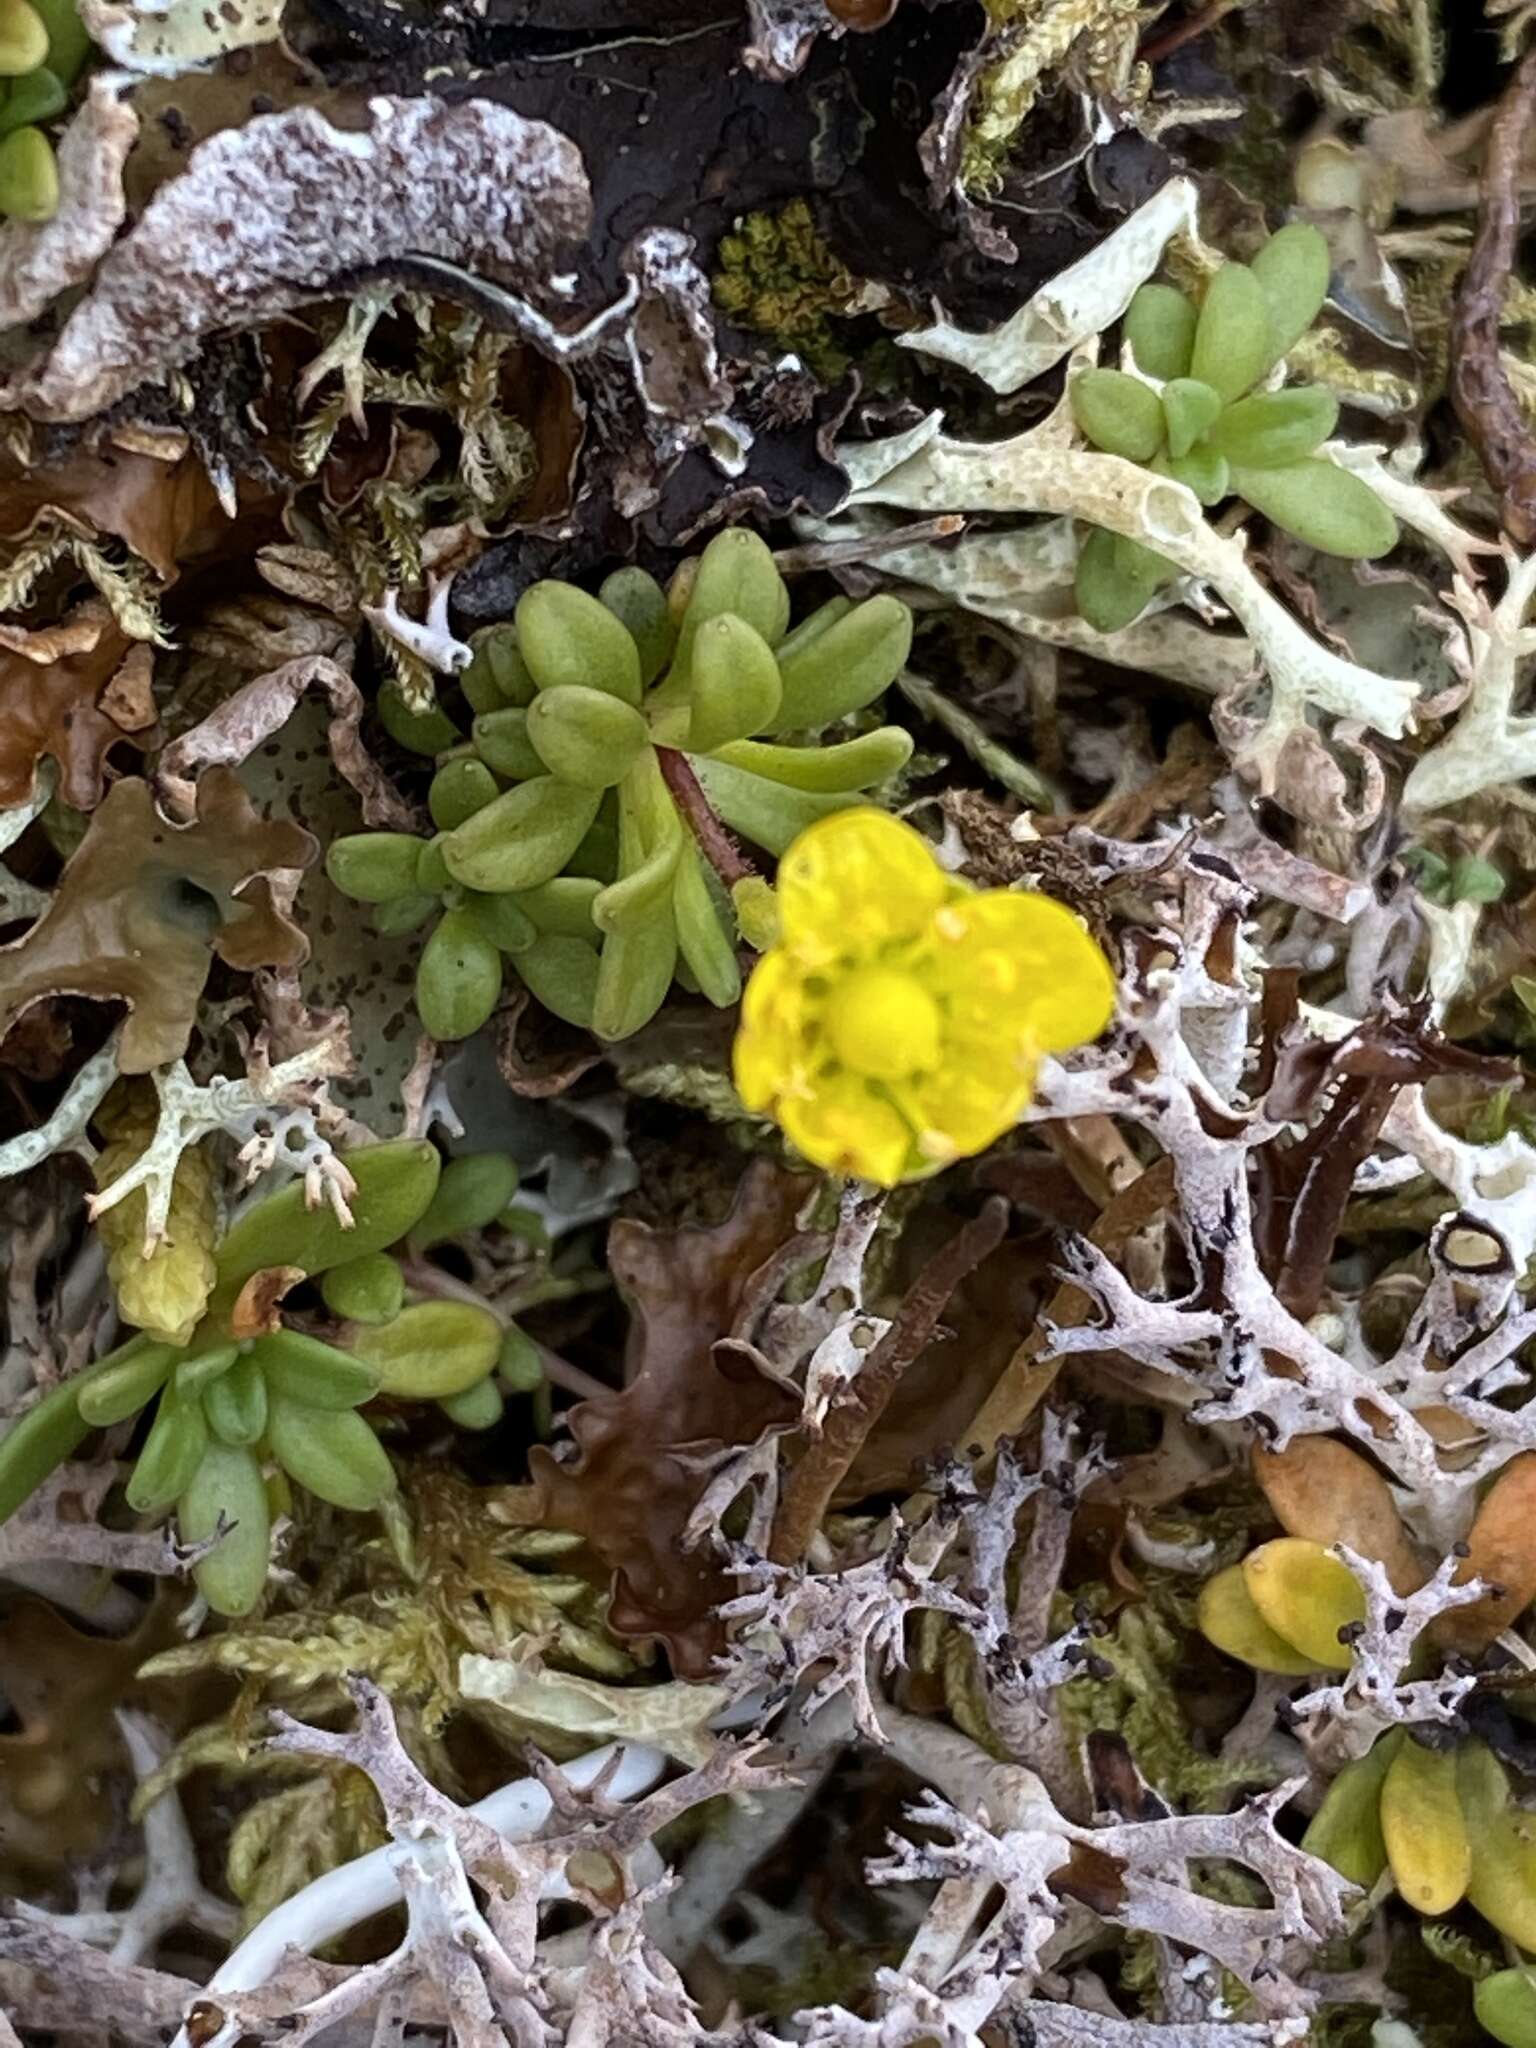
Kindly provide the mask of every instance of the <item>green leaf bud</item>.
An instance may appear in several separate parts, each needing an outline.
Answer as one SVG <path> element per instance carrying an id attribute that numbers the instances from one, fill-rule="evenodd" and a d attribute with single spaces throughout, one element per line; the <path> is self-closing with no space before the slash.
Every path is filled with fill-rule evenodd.
<path id="1" fill-rule="evenodd" d="M 272 1400 L 267 1437 L 275 1459 L 296 1483 L 334 1506 L 360 1512 L 377 1507 L 395 1491 L 396 1479 L 388 1458 L 369 1424 L 354 1412 L 321 1410 L 284 1399 Z"/>
<path id="2" fill-rule="evenodd" d="M 1334 430 L 1338 414 L 1337 400 L 1318 387 L 1299 386 L 1277 392 L 1254 394 L 1229 406 L 1210 433 L 1210 444 L 1232 463 L 1251 469 L 1284 466 L 1309 456 Z"/>
<path id="3" fill-rule="evenodd" d="M 599 601 L 623 623 L 636 643 L 643 686 L 649 686 L 666 667 L 677 638 L 677 628 L 664 590 L 654 577 L 637 566 L 617 570 L 605 579 L 599 590 Z"/>
<path id="4" fill-rule="evenodd" d="M 458 1394 L 487 1377 L 495 1368 L 502 1341 L 501 1325 L 491 1311 L 470 1303 L 432 1300 L 413 1304 L 388 1324 L 358 1327 L 349 1339 L 352 1351 L 378 1375 L 380 1393 L 404 1399 L 439 1400 Z"/>
<path id="5" fill-rule="evenodd" d="M 384 903 L 418 890 L 417 865 L 424 841 L 408 833 L 379 831 L 349 835 L 333 841 L 326 852 L 326 872 L 334 886 L 354 900 L 369 903 Z"/>
<path id="6" fill-rule="evenodd" d="M 340 1410 L 355 1408 L 378 1392 L 378 1375 L 370 1366 L 347 1352 L 305 1334 L 284 1328 L 252 1340 L 248 1352 L 267 1382 L 269 1395 L 317 1409 Z"/>
<path id="7" fill-rule="evenodd" d="M 1264 294 L 1270 320 L 1270 354 L 1266 369 L 1283 356 L 1314 323 L 1327 295 L 1331 263 L 1327 240 L 1315 225 L 1294 222 L 1271 236 L 1253 259 L 1252 270 Z"/>
<path id="8" fill-rule="evenodd" d="M 455 1427 L 472 1432 L 482 1432 L 493 1427 L 500 1421 L 504 1411 L 504 1398 L 494 1379 L 487 1377 L 463 1392 L 440 1401 L 438 1405 L 446 1417 Z"/>
<path id="9" fill-rule="evenodd" d="M 397 682 L 389 681 L 380 688 L 376 701 L 381 723 L 389 736 L 399 745 L 414 753 L 434 757 L 460 744 L 463 736 L 458 728 L 436 703 L 422 711 L 409 706 Z"/>
<path id="10" fill-rule="evenodd" d="M 264 1591 L 269 1567 L 270 1513 L 261 1466 L 251 1449 L 212 1440 L 177 1505 L 177 1524 L 181 1541 L 190 1548 L 212 1540 L 223 1521 L 226 1529 L 211 1552 L 194 1567 L 195 1584 L 213 1612 L 230 1617 L 242 1616 L 254 1608 Z"/>
<path id="11" fill-rule="evenodd" d="M 179 1348 L 139 1337 L 103 1361 L 92 1378 L 78 1384 L 78 1410 L 84 1421 L 94 1427 L 108 1427 L 138 1413 L 166 1382 L 183 1355 Z"/>
<path id="12" fill-rule="evenodd" d="M 674 876 L 685 845 L 685 834 L 681 824 L 664 835 L 652 851 L 593 899 L 592 916 L 599 930 L 607 933 L 629 928 L 654 916 L 670 894 Z"/>
<path id="13" fill-rule="evenodd" d="M 89 1435 L 91 1426 L 82 1418 L 77 1401 L 83 1390 L 82 1377 L 58 1384 L 17 1418 L 0 1441 L 0 1523 L 4 1522 Z"/>
<path id="14" fill-rule="evenodd" d="M 521 654 L 514 626 L 505 623 L 481 630 L 470 637 L 475 656 L 460 681 L 467 698 L 477 712 L 488 712 L 504 706 L 526 707 L 536 693 L 537 685 Z"/>
<path id="15" fill-rule="evenodd" d="M 748 772 L 794 788 L 819 792 L 840 792 L 866 789 L 884 782 L 904 767 L 913 752 L 913 737 L 902 727 L 884 726 L 844 742 L 827 745 L 790 746 L 749 740 L 738 741 L 718 750 L 718 759 Z"/>
<path id="16" fill-rule="evenodd" d="M 266 1430 L 268 1397 L 265 1379 L 253 1358 L 241 1355 L 228 1371 L 205 1389 L 202 1398 L 205 1419 L 214 1437 L 227 1446 L 254 1445 Z"/>
<path id="17" fill-rule="evenodd" d="M 1225 402 L 1229 403 L 1246 393 L 1272 362 L 1270 316 L 1266 296 L 1255 275 L 1246 265 L 1227 261 L 1211 278 L 1199 313 L 1189 374 L 1214 388 Z"/>
<path id="18" fill-rule="evenodd" d="M 28 0 L 0 0 L 0 79 L 21 78 L 44 64 L 49 53 L 49 34 L 44 20 Z"/>
<path id="19" fill-rule="evenodd" d="M 425 944 L 418 963 L 415 985 L 416 1006 L 425 1031 L 437 1041 L 456 1041 L 471 1036 L 487 1022 L 500 996 L 503 971 L 500 950 L 483 932 L 472 913 L 460 907 L 446 912 Z"/>
<path id="20" fill-rule="evenodd" d="M 507 707 L 482 714 L 476 718 L 472 729 L 474 745 L 483 762 L 499 775 L 511 781 L 520 782 L 544 775 L 548 769 L 528 733 L 530 710 L 522 707 Z"/>
<path id="21" fill-rule="evenodd" d="M 805 791 L 747 772 L 716 757 L 699 756 L 693 759 L 694 769 L 714 810 L 729 828 L 775 855 L 783 855 L 794 838 L 810 824 L 857 801 L 854 795 Z"/>
<path id="22" fill-rule="evenodd" d="M 1276 525 L 1319 551 L 1352 559 L 1374 559 L 1386 554 L 1398 543 L 1399 531 L 1396 518 L 1363 480 L 1324 458 L 1310 458 L 1279 468 L 1249 469 L 1233 465 L 1231 488 Z"/>
<path id="23" fill-rule="evenodd" d="M 539 1346 L 514 1324 L 504 1332 L 497 1368 L 498 1376 L 509 1392 L 527 1394 L 535 1391 L 544 1384 L 545 1374 Z"/>
<path id="24" fill-rule="evenodd" d="M 579 685 L 563 685 L 542 690 L 527 712 L 529 737 L 545 765 L 553 774 L 584 789 L 603 790 L 620 782 L 650 741 L 646 725 L 636 709 L 614 696 Z"/>
<path id="25" fill-rule="evenodd" d="M 353 1222 L 345 1227 L 327 1204 L 310 1209 L 300 1179 L 255 1204 L 236 1219 L 222 1239 L 217 1252 L 219 1283 L 208 1313 L 228 1308 L 250 1275 L 267 1268 L 294 1265 L 310 1276 L 403 1239 L 431 1201 L 442 1165 L 436 1147 L 423 1140 L 397 1140 L 351 1150 L 341 1156 L 356 1184 L 350 1203 Z"/>
<path id="26" fill-rule="evenodd" d="M 639 706 L 642 693 L 640 658 L 636 643 L 622 622 L 596 598 L 570 584 L 547 579 L 531 586 L 519 601 L 516 612 L 518 645 L 540 691 L 571 685 L 609 694 L 632 706 Z"/>
<path id="27" fill-rule="evenodd" d="M 441 765 L 434 777 L 428 792 L 428 805 L 433 821 L 441 831 L 451 831 L 496 797 L 500 790 L 496 779 L 482 760 L 462 756 Z"/>
<path id="28" fill-rule="evenodd" d="M 519 1176 L 517 1166 L 506 1153 L 492 1151 L 455 1157 L 444 1165 L 435 1196 L 411 1234 L 411 1244 L 418 1250 L 490 1227 L 518 1190 Z"/>
<path id="29" fill-rule="evenodd" d="M 1450 864 L 1449 888 L 1452 901 L 1461 902 L 1489 903 L 1501 900 L 1506 893 L 1507 879 L 1500 869 L 1487 860 L 1475 855 L 1462 855 Z"/>
<path id="30" fill-rule="evenodd" d="M 1111 369 L 1090 369 L 1073 377 L 1068 392 L 1073 415 L 1081 431 L 1099 449 L 1135 462 L 1147 463 L 1162 445 L 1165 423 L 1158 397 L 1147 384 L 1125 373 Z"/>
<path id="31" fill-rule="evenodd" d="M 1144 375 L 1163 380 L 1182 377 L 1189 373 L 1197 322 L 1196 308 L 1184 293 L 1167 284 L 1154 282 L 1142 285 L 1133 297 L 1125 317 L 1124 332 L 1138 367 Z"/>
<path id="32" fill-rule="evenodd" d="M 604 884 L 589 876 L 563 875 L 511 899 L 524 911 L 538 932 L 594 940 L 598 935 L 592 909 L 593 902 Z"/>
<path id="33" fill-rule="evenodd" d="M 879 595 L 858 604 L 797 653 L 779 659 L 783 695 L 778 714 L 766 730 L 778 733 L 825 726 L 867 705 L 889 687 L 904 666 L 911 648 L 912 616 L 908 607 L 890 595 Z"/>
<path id="34" fill-rule="evenodd" d="M 128 1505 L 141 1514 L 172 1504 L 188 1486 L 208 1445 L 208 1430 L 198 1398 L 180 1396 L 175 1388 L 168 1388 L 161 1396 L 154 1420 L 125 1489 Z"/>
<path id="35" fill-rule="evenodd" d="M 24 126 L 41 124 L 50 120 L 68 105 L 68 90 L 61 78 L 51 68 L 40 68 L 25 76 L 15 79 L 0 103 L 0 137 Z"/>
<path id="36" fill-rule="evenodd" d="M 451 875 L 470 888 L 494 892 L 520 891 L 537 886 L 560 873 L 594 821 L 602 792 L 580 789 L 553 776 L 541 776 L 510 789 L 447 837 L 443 851 Z"/>
<path id="37" fill-rule="evenodd" d="M 1161 408 L 1166 426 L 1167 450 L 1170 457 L 1178 461 L 1188 454 L 1198 440 L 1209 431 L 1222 412 L 1222 398 L 1207 384 L 1193 378 L 1178 378 L 1168 382 L 1161 393 Z"/>
<path id="38" fill-rule="evenodd" d="M 1105 529 L 1093 528 L 1085 535 L 1079 554 L 1075 578 L 1075 596 L 1079 613 L 1096 631 L 1113 634 L 1133 622 L 1145 608 L 1156 587 L 1151 577 L 1123 568 L 1118 560 L 1114 536 Z"/>
<path id="39" fill-rule="evenodd" d="M 320 1292 L 327 1308 L 338 1317 L 362 1323 L 384 1322 L 399 1314 L 404 1302 L 404 1277 L 397 1261 L 384 1252 L 376 1252 L 333 1266 L 320 1280 Z"/>
<path id="40" fill-rule="evenodd" d="M 537 928 L 522 907 L 520 898 L 507 893 L 491 894 L 468 892 L 462 907 L 486 939 L 501 952 L 517 954 L 537 936 Z"/>
<path id="41" fill-rule="evenodd" d="M 778 663 L 772 649 L 756 630 L 733 613 L 723 613 L 702 623 L 693 642 L 689 721 L 685 745 L 690 752 L 710 753 L 720 746 L 770 727 L 780 708 L 783 692 Z"/>
<path id="42" fill-rule="evenodd" d="M 740 997 L 741 977 L 732 936 L 715 901 L 699 850 L 690 843 L 684 847 L 673 882 L 673 904 L 679 952 L 696 979 L 701 994 L 717 1008 L 727 1007 Z"/>
<path id="43" fill-rule="evenodd" d="M 382 937 L 401 937 L 418 929 L 441 907 L 438 896 L 412 893 L 376 907 L 372 926 Z"/>
<path id="44" fill-rule="evenodd" d="M 1179 460 L 1163 455 L 1152 465 L 1155 470 L 1190 489 L 1204 506 L 1215 505 L 1230 494 L 1230 469 L 1226 458 L 1207 443 L 1201 443 Z M 1125 547 L 1135 547 L 1138 543 L 1124 542 Z"/>

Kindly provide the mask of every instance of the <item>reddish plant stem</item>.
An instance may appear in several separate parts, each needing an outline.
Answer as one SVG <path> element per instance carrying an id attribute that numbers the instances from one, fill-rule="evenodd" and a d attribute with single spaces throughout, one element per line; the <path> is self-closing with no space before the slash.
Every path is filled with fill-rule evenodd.
<path id="1" fill-rule="evenodd" d="M 700 848 L 728 890 L 738 882 L 757 875 L 759 871 L 742 853 L 713 809 L 685 754 L 676 749 L 658 745 L 656 752 L 663 779 L 692 831 Z"/>
<path id="2" fill-rule="evenodd" d="M 1536 538 L 1536 441 L 1525 421 L 1501 359 L 1499 337 L 1503 301 L 1519 230 L 1521 168 L 1525 142 L 1536 103 L 1536 51 L 1534 47 L 1522 61 L 1501 101 L 1489 132 L 1483 167 L 1478 225 L 1467 267 L 1453 309 L 1449 333 L 1451 395 L 1457 413 L 1500 500 L 1502 524 L 1512 539 L 1524 546 Z"/>
<path id="3" fill-rule="evenodd" d="M 1208 0 L 1208 4 L 1184 20 L 1149 37 L 1137 50 L 1138 61 L 1155 64 L 1215 26 L 1224 16 L 1242 4 L 1242 0 Z"/>
<path id="4" fill-rule="evenodd" d="M 771 1560 L 791 1564 L 804 1556 L 853 1460 L 883 1413 L 903 1374 L 930 1341 L 953 1292 L 1001 1242 L 1008 1225 L 1009 1207 L 1003 1198 L 995 1196 L 926 1263 L 904 1300 L 889 1331 L 871 1351 L 857 1373 L 832 1397 L 820 1435 L 810 1442 L 786 1478 L 768 1546 Z"/>

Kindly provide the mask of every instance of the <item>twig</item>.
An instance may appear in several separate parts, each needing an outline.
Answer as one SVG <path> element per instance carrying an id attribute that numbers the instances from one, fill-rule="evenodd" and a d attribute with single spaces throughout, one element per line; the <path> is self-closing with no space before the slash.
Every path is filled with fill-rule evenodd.
<path id="1" fill-rule="evenodd" d="M 1243 0 L 1208 0 L 1208 4 L 1200 8 L 1192 15 L 1157 34 L 1149 35 L 1137 51 L 1138 62 L 1154 65 L 1218 24 L 1225 16 L 1243 4 Z"/>
<path id="2" fill-rule="evenodd" d="M 1060 1362 L 1038 1363 L 1051 1329 L 1077 1327 L 1094 1311 L 1090 1297 L 1069 1280 L 1058 1288 L 1028 1338 L 1019 1346 L 960 1441 L 964 1449 L 976 1445 L 989 1459 L 1000 1439 L 1015 1435 L 1025 1426 L 1055 1380 Z M 1174 1199 L 1173 1163 L 1165 1158 L 1146 1170 L 1105 1207 L 1089 1241 L 1107 1254 L 1117 1253 Z"/>
<path id="3" fill-rule="evenodd" d="M 656 747 L 662 777 L 706 858 L 728 890 L 740 881 L 756 876 L 759 871 L 742 853 L 715 812 L 685 755 L 674 747 Z"/>
<path id="4" fill-rule="evenodd" d="M 786 1479 L 769 1546 L 769 1558 L 778 1564 L 792 1563 L 805 1555 L 834 1494 L 906 1370 L 929 1341 L 955 1288 L 1001 1243 L 1008 1224 L 1008 1204 L 999 1197 L 991 1197 L 978 1216 L 961 1228 L 923 1268 L 884 1339 L 872 1350 L 858 1374 L 839 1389 L 830 1402 L 820 1436 L 810 1443 Z"/>
<path id="5" fill-rule="evenodd" d="M 1519 228 L 1521 170 L 1526 136 L 1536 104 L 1536 50 L 1528 51 L 1501 101 L 1489 133 L 1483 169 L 1478 227 L 1450 323 L 1450 386 L 1455 409 L 1500 500 L 1502 523 L 1514 541 L 1527 546 L 1536 538 L 1536 439 L 1528 428 L 1501 359 L 1499 337 L 1501 315 Z"/>
<path id="6" fill-rule="evenodd" d="M 782 574 L 789 575 L 821 569 L 829 570 L 873 560 L 905 546 L 950 538 L 964 530 L 966 519 L 959 513 L 947 513 L 885 531 L 847 540 L 810 542 L 774 551 L 774 562 Z"/>

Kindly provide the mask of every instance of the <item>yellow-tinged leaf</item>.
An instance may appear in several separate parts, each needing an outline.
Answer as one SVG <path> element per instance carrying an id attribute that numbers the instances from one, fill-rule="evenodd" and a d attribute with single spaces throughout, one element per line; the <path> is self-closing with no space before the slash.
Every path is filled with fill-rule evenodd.
<path id="1" fill-rule="evenodd" d="M 1260 1546 L 1241 1563 L 1246 1587 L 1260 1614 L 1274 1631 L 1312 1661 L 1313 1669 L 1347 1670 L 1351 1661 L 1349 1651 L 1340 1639 L 1340 1630 L 1365 1618 L 1364 1594 L 1351 1572 L 1318 1543 L 1285 1536 Z"/>
<path id="2" fill-rule="evenodd" d="M 1305 1676 L 1317 1668 L 1314 1660 L 1295 1648 L 1269 1626 L 1255 1605 L 1246 1587 L 1243 1568 L 1239 1563 L 1215 1575 L 1202 1589 L 1198 1605 L 1198 1623 L 1206 1638 L 1226 1654 L 1254 1668 L 1283 1675 Z"/>
<path id="3" fill-rule="evenodd" d="M 175 1170 L 165 1237 L 144 1256 L 147 1192 L 141 1187 L 99 1215 L 95 1225 L 106 1248 L 109 1270 L 123 1320 L 173 1345 L 189 1342 L 213 1289 L 216 1273 L 213 1249 L 218 1228 L 214 1180 L 208 1157 L 199 1145 L 183 1150 Z M 99 1188 L 104 1189 L 135 1165 L 152 1141 L 158 1119 L 154 1091 L 143 1084 L 119 1084 L 96 1117 L 108 1139 L 94 1167 Z"/>
<path id="4" fill-rule="evenodd" d="M 1409 1738 L 1392 1759 L 1382 1785 L 1380 1814 L 1382 1831 L 1393 1876 L 1403 1900 L 1427 1916 L 1449 1911 L 1467 1891 L 1473 1870 L 1473 1847 L 1457 1792 L 1457 1761 L 1454 1751 L 1432 1751 Z"/>
<path id="5" fill-rule="evenodd" d="M 1379 1738 L 1367 1755 L 1347 1763 L 1334 1779 L 1303 1837 L 1302 1848 L 1320 1857 L 1349 1880 L 1367 1891 L 1374 1885 L 1388 1862 L 1381 1815 L 1381 1795 L 1384 1779 L 1404 1739 L 1400 1730 L 1393 1730 Z"/>
<path id="6" fill-rule="evenodd" d="M 1471 1904 L 1489 1923 L 1523 1949 L 1536 1950 L 1536 1814 L 1512 1806 L 1489 1825 L 1473 1833 L 1473 1866 L 1467 1894 Z"/>

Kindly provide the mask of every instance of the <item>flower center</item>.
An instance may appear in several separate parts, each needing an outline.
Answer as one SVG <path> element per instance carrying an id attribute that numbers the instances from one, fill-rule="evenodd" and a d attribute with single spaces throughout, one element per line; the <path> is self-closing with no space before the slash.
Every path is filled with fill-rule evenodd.
<path id="1" fill-rule="evenodd" d="M 828 1031 L 837 1056 L 849 1069 L 873 1079 L 893 1082 L 937 1065 L 940 1049 L 941 1019 L 936 1002 L 913 977 L 888 968 L 865 968 L 840 981 L 829 1000 L 827 1016 Z"/>

